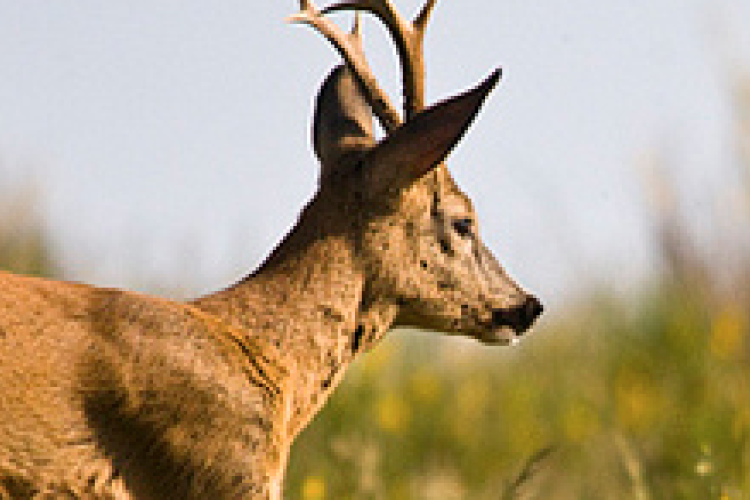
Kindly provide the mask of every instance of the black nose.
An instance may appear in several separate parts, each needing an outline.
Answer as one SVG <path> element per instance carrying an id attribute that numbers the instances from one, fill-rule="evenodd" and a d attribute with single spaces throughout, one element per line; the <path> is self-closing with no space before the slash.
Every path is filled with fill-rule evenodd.
<path id="1" fill-rule="evenodd" d="M 533 296 L 528 296 L 523 303 L 517 306 L 506 309 L 494 309 L 492 315 L 493 326 L 497 328 L 504 326 L 512 328 L 517 335 L 520 335 L 529 329 L 536 319 L 543 311 L 543 307 L 539 300 Z"/>

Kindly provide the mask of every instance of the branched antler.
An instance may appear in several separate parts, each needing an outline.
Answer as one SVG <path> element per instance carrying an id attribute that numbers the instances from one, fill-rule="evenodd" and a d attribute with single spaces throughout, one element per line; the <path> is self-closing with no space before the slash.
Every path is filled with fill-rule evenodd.
<path id="1" fill-rule="evenodd" d="M 367 102 L 387 133 L 397 128 L 402 122 L 399 114 L 384 91 L 379 85 L 364 55 L 359 27 L 359 21 L 355 22 L 355 28 L 351 33 L 347 33 L 342 30 L 333 22 L 325 17 L 323 13 L 317 9 L 311 0 L 300 0 L 300 12 L 287 18 L 288 22 L 307 24 L 315 29 L 331 42 L 344 59 L 356 78 Z"/>
<path id="2" fill-rule="evenodd" d="M 319 10 L 314 5 L 311 0 L 300 0 L 300 12 L 288 18 L 289 22 L 296 22 L 310 25 L 324 36 L 333 44 L 352 70 L 360 85 L 368 103 L 386 131 L 391 132 L 403 122 L 386 94 L 379 85 L 365 58 L 359 30 L 355 29 L 350 35 L 346 33 L 324 16 L 328 13 L 345 10 L 365 11 L 375 15 L 386 27 L 395 43 L 401 64 L 404 99 L 404 116 L 407 121 L 424 108 L 424 70 L 423 41 L 427 23 L 437 0 L 428 0 L 414 20 L 410 23 L 398 13 L 390 0 L 358 0 L 344 1 Z"/>
<path id="3" fill-rule="evenodd" d="M 408 22 L 398 13 L 390 0 L 352 0 L 339 3 L 323 9 L 322 14 L 343 10 L 353 10 L 370 12 L 381 20 L 391 35 L 396 45 L 401 63 L 405 116 L 407 121 L 424 108 L 424 70 L 423 41 L 427 23 L 437 0 L 428 0 L 423 7 L 413 22 Z"/>

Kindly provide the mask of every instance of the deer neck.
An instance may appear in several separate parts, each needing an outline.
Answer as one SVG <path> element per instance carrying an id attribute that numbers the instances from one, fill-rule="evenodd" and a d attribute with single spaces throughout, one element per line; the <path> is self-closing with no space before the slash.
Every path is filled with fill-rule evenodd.
<path id="1" fill-rule="evenodd" d="M 292 412 L 289 424 L 289 435 L 295 436 L 319 409 L 340 381 L 346 369 L 358 354 L 366 351 L 381 339 L 393 324 L 397 311 L 397 305 L 373 292 L 376 288 L 367 279 L 358 255 L 356 239 L 344 228 L 335 227 L 330 214 L 318 212 L 312 204 L 303 213 L 298 224 L 258 270 L 231 288 L 197 300 L 196 305 L 211 312 L 233 326 L 245 332 L 248 337 L 259 338 L 275 344 L 284 363 L 291 369 Z"/>

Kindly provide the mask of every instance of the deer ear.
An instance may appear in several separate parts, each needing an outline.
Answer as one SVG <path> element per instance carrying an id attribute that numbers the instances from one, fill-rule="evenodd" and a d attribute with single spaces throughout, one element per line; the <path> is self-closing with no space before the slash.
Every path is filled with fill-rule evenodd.
<path id="1" fill-rule="evenodd" d="M 454 97 L 438 103 L 424 110 L 385 138 L 366 155 L 363 166 L 369 174 L 369 180 L 374 194 L 404 188 L 424 175 L 442 162 L 464 134 L 473 121 L 486 97 L 498 82 L 501 72 L 499 68 L 476 87 Z"/>
<path id="2" fill-rule="evenodd" d="M 375 144 L 372 115 L 369 107 L 361 94 L 351 71 L 344 64 L 336 67 L 326 79 L 317 97 L 313 129 L 313 146 L 321 165 L 321 180 L 346 163 L 346 157 L 355 153 L 359 154 L 369 149 Z"/>

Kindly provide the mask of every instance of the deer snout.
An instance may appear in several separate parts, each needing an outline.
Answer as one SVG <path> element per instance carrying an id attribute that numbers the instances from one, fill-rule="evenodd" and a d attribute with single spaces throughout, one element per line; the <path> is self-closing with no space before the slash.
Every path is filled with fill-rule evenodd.
<path id="1" fill-rule="evenodd" d="M 521 335 L 529 329 L 537 318 L 543 311 L 543 307 L 540 301 L 534 296 L 527 296 L 525 300 L 519 304 L 510 308 L 496 309 L 492 310 L 492 323 L 495 328 L 508 327 L 512 329 L 516 335 Z"/>

